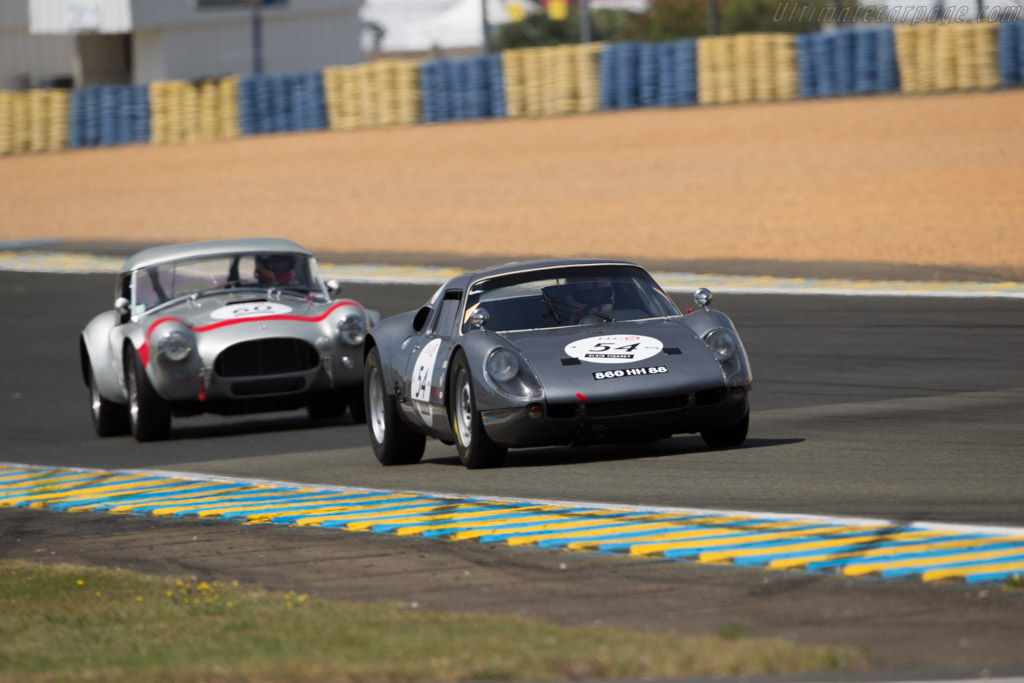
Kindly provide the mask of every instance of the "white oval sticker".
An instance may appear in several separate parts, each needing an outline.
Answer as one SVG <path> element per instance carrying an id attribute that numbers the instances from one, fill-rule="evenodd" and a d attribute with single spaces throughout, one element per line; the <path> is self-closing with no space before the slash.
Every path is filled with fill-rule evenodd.
<path id="1" fill-rule="evenodd" d="M 278 315 L 290 313 L 293 309 L 289 306 L 283 304 L 271 302 L 250 302 L 246 303 L 229 304 L 211 312 L 210 317 L 216 320 L 227 320 Z"/>
<path id="2" fill-rule="evenodd" d="M 663 343 L 657 339 L 645 336 L 623 334 L 592 337 L 570 343 L 565 348 L 565 353 L 569 356 L 586 362 L 601 363 L 632 363 L 650 358 L 663 351 Z"/>

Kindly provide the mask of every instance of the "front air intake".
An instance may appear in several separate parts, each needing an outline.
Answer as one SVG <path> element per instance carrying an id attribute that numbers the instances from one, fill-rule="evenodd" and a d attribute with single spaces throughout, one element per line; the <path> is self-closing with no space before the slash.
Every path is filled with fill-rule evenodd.
<path id="1" fill-rule="evenodd" d="M 263 339 L 239 343 L 225 349 L 218 357 L 214 365 L 215 373 L 221 377 L 252 377 L 283 374 L 306 371 L 317 367 L 319 363 L 319 354 L 313 346 L 300 339 L 276 338 L 278 339 Z"/>

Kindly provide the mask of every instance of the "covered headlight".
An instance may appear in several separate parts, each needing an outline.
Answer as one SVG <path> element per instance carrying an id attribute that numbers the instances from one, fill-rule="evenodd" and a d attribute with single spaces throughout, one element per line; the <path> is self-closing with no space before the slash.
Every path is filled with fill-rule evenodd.
<path id="1" fill-rule="evenodd" d="M 338 321 L 337 326 L 338 336 L 339 340 L 349 345 L 357 346 L 363 343 L 367 329 L 366 320 L 360 313 L 352 313 L 344 316 Z"/>
<path id="2" fill-rule="evenodd" d="M 519 362 L 514 353 L 507 349 L 503 348 L 498 348 L 491 352 L 486 361 L 486 370 L 489 375 L 500 382 L 507 382 L 513 379 L 519 373 Z"/>
<path id="3" fill-rule="evenodd" d="M 738 345 L 734 336 L 726 330 L 722 329 L 716 329 L 707 334 L 704 338 L 705 343 L 719 362 L 723 362 L 727 361 L 735 355 Z"/>
<path id="4" fill-rule="evenodd" d="M 172 330 L 160 338 L 158 342 L 158 348 L 168 360 L 179 362 L 187 358 L 191 353 L 193 349 L 192 339 L 184 332 L 177 330 Z"/>
<path id="5" fill-rule="evenodd" d="M 489 383 L 502 394 L 510 397 L 529 401 L 543 398 L 543 390 L 539 379 L 528 363 L 514 351 L 502 346 L 491 351 L 485 362 L 484 374 Z"/>

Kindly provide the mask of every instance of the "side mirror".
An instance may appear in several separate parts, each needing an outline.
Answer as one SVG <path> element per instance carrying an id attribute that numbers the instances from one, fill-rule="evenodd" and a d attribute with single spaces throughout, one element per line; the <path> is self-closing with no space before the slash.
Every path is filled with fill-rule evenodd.
<path id="1" fill-rule="evenodd" d="M 331 279 L 326 282 L 326 285 L 329 293 L 332 297 L 336 296 L 340 294 L 342 290 L 342 283 L 335 279 Z"/>
<path id="2" fill-rule="evenodd" d="M 417 313 L 414 318 L 412 325 L 415 332 L 420 332 L 423 328 L 432 310 L 430 306 L 423 306 Z"/>
<path id="3" fill-rule="evenodd" d="M 694 293 L 694 300 L 697 305 L 707 310 L 713 299 L 712 292 L 706 288 L 699 288 Z"/>
<path id="4" fill-rule="evenodd" d="M 490 317 L 486 309 L 478 307 L 479 308 L 474 309 L 470 316 L 468 321 L 471 327 L 482 330 L 489 321 Z"/>
<path id="5" fill-rule="evenodd" d="M 114 302 L 114 308 L 119 314 L 123 315 L 127 315 L 130 311 L 130 302 L 127 298 L 123 297 L 118 297 Z"/>

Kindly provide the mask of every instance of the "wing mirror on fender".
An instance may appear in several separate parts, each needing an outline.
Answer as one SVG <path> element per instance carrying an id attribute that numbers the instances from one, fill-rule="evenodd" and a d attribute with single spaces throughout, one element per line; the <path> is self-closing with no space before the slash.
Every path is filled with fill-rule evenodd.
<path id="1" fill-rule="evenodd" d="M 476 329 L 482 330 L 489 321 L 490 317 L 486 309 L 477 307 L 470 315 L 468 321 L 470 326 Z"/>
<path id="2" fill-rule="evenodd" d="M 127 298 L 123 297 L 118 297 L 114 302 L 114 308 L 119 314 L 123 315 L 127 315 L 130 310 L 130 302 Z"/>
<path id="3" fill-rule="evenodd" d="M 325 283 L 327 287 L 329 293 L 331 297 L 335 297 L 342 292 L 342 283 L 335 279 L 330 279 Z"/>

